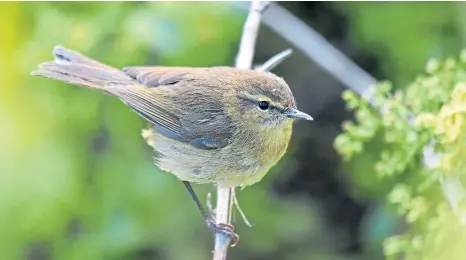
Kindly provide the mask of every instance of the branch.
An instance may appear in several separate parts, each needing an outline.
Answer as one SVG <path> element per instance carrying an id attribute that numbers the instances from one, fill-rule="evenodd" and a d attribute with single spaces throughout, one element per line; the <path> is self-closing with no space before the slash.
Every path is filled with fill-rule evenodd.
<path id="1" fill-rule="evenodd" d="M 305 55 L 330 74 L 335 77 L 338 81 L 352 89 L 356 92 L 362 95 L 369 87 L 376 84 L 378 81 L 365 71 L 359 67 L 350 59 L 333 46 L 321 35 L 281 6 L 272 2 L 267 11 L 262 18 L 262 22 L 286 40 L 292 44 Z M 242 8 L 246 7 L 244 3 L 236 1 L 235 5 Z"/>
<path id="2" fill-rule="evenodd" d="M 236 60 L 236 67 L 239 68 L 250 69 L 252 66 L 252 62 L 254 55 L 255 44 L 257 37 L 262 13 L 268 6 L 270 2 L 266 1 L 254 0 L 251 4 L 248 16 L 245 22 L 243 29 L 243 33 L 240 44 L 238 54 Z"/>
<path id="3" fill-rule="evenodd" d="M 250 69 L 252 66 L 252 60 L 253 60 L 255 44 L 260 24 L 261 15 L 264 10 L 268 6 L 268 2 L 264 1 L 254 0 L 251 4 L 248 16 L 245 22 L 244 26 L 238 54 L 236 60 L 236 67 L 241 68 Z M 231 216 L 233 201 L 233 189 L 220 187 L 217 188 L 216 224 L 223 223 L 231 224 Z M 213 260 L 225 260 L 227 257 L 228 248 L 230 244 L 230 238 L 220 233 L 216 233 L 215 238 L 215 245 L 213 255 Z"/>
<path id="4" fill-rule="evenodd" d="M 268 11 L 261 21 L 304 53 L 307 57 L 333 76 L 340 82 L 371 102 L 372 97 L 369 89 L 376 84 L 377 80 L 344 55 L 344 54 L 334 47 L 322 36 L 287 10 L 276 4 L 271 4 Z M 454 212 L 458 207 L 458 202 L 466 198 L 466 190 L 459 179 L 453 176 L 447 176 L 440 182 L 445 196 Z M 433 169 L 437 164 L 441 155 L 434 152 L 434 146 L 435 142 L 433 139 L 424 150 L 423 154 L 424 164 L 426 168 Z M 411 114 L 407 119 L 413 125 L 414 115 Z M 466 224 L 466 214 L 462 212 L 461 218 Z M 244 3 L 236 3 L 237 6 L 244 8 Z M 386 109 L 382 109 L 379 113 L 384 113 Z"/>
<path id="5" fill-rule="evenodd" d="M 270 71 L 280 64 L 283 60 L 289 57 L 292 53 L 293 52 L 292 49 L 287 49 L 277 54 L 261 65 L 256 67 L 255 70 L 264 71 Z"/>

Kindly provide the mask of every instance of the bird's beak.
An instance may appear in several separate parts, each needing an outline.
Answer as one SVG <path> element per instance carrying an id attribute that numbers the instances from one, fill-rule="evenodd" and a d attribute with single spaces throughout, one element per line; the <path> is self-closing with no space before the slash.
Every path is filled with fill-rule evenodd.
<path id="1" fill-rule="evenodd" d="M 296 119 L 309 120 L 313 120 L 313 118 L 309 115 L 296 109 L 290 109 L 284 113 L 287 117 Z"/>

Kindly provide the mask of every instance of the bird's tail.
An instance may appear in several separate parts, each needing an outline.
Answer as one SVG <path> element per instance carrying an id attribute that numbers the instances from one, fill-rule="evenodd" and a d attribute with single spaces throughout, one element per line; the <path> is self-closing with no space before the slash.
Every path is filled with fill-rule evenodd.
<path id="1" fill-rule="evenodd" d="M 135 80 L 120 70 L 108 66 L 87 57 L 77 52 L 69 50 L 61 46 L 56 46 L 53 51 L 54 61 L 46 62 L 39 65 L 39 69 L 31 73 L 31 75 L 37 75 L 62 81 L 69 83 L 92 88 L 105 89 L 106 86 L 113 85 L 123 85 L 134 84 Z"/>

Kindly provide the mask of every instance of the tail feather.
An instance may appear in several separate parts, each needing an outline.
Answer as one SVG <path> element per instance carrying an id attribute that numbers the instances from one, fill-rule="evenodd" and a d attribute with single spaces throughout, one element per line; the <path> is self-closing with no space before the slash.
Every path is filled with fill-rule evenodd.
<path id="1" fill-rule="evenodd" d="M 80 53 L 68 50 L 61 46 L 56 46 L 53 51 L 54 61 L 46 62 L 39 65 L 39 70 L 33 71 L 31 74 L 63 81 L 69 83 L 88 87 L 104 89 L 106 86 L 113 85 L 123 85 L 134 84 L 135 80 L 127 75 L 122 71 L 111 67 L 84 56 Z"/>

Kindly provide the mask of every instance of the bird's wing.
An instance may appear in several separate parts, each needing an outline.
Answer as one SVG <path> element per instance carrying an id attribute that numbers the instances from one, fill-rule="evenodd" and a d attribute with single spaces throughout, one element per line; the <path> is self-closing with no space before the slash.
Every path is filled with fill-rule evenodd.
<path id="1" fill-rule="evenodd" d="M 129 87 L 126 85 L 111 85 L 104 88 L 110 93 L 116 96 L 142 117 L 152 124 L 162 127 L 175 135 L 182 137 L 182 124 L 179 115 L 180 115 L 180 111 L 173 110 L 177 107 L 171 107 L 159 97 L 154 93 L 152 89 L 141 85 L 133 85 Z"/>
<path id="2" fill-rule="evenodd" d="M 119 98 L 142 117 L 155 126 L 157 132 L 169 138 L 190 144 L 195 147 L 201 149 L 214 149 L 221 148 L 227 145 L 232 132 L 229 128 L 229 120 L 220 101 L 207 98 L 204 95 L 198 96 L 199 92 L 193 95 L 199 97 L 196 99 L 192 98 L 188 98 L 184 95 L 190 96 L 189 89 L 177 95 L 167 95 L 170 89 L 179 88 L 180 86 L 176 85 L 186 74 L 193 73 L 193 68 L 147 67 L 130 67 L 124 69 L 124 72 L 131 77 L 135 78 L 142 85 L 134 85 L 130 87 L 122 85 L 107 86 L 106 90 Z M 203 70 L 195 68 L 194 70 Z"/>
<path id="3" fill-rule="evenodd" d="M 79 85 L 103 89 L 119 98 L 137 113 L 147 121 L 154 125 L 158 132 L 170 138 L 185 142 L 202 149 L 215 149 L 223 146 L 229 129 L 221 125 L 226 122 L 221 115 L 221 107 L 201 92 L 197 92 L 200 96 L 189 94 L 183 95 L 186 90 L 176 91 L 180 86 L 178 83 L 188 74 L 203 70 L 202 68 L 160 67 L 129 67 L 121 71 L 98 62 L 79 53 L 60 46 L 56 46 L 53 53 L 55 61 L 43 63 L 38 71 L 33 72 L 33 75 L 40 75 Z M 205 81 L 201 79 L 198 84 L 205 85 Z M 188 101 L 184 97 L 191 97 Z M 187 88 L 193 90 L 198 88 Z"/>
<path id="4" fill-rule="evenodd" d="M 196 70 L 200 70 L 200 68 L 178 67 L 149 67 L 140 66 L 138 67 L 127 67 L 122 70 L 127 75 L 135 79 L 140 83 L 148 87 L 156 87 L 175 84 L 181 80 L 183 76 Z"/>

